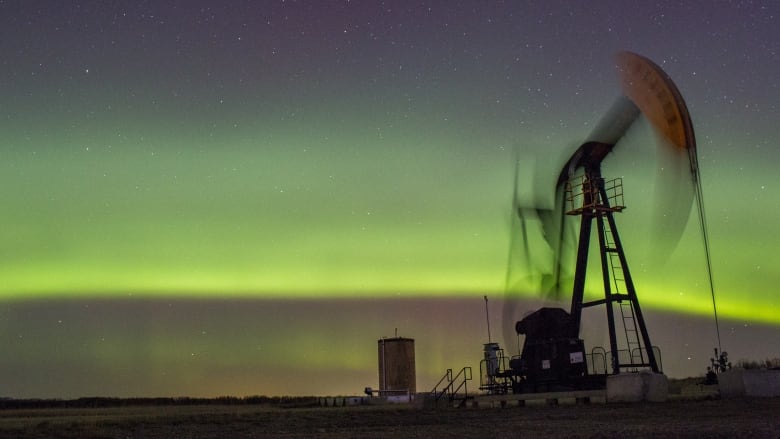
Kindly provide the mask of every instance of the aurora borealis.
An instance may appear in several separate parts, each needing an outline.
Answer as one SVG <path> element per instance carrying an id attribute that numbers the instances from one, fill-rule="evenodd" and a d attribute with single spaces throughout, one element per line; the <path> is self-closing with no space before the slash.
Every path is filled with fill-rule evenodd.
<path id="1" fill-rule="evenodd" d="M 520 195 L 531 202 L 547 199 L 533 183 L 555 173 L 620 92 L 613 56 L 629 49 L 653 59 L 671 76 L 686 100 L 696 130 L 724 347 L 734 359 L 777 357 L 778 303 L 780 198 L 777 185 L 780 48 L 779 7 L 775 2 L 601 2 L 591 5 L 565 2 L 367 1 L 268 1 L 64 2 L 0 0 L 0 346 L 4 351 L 0 396 L 25 397 L 85 396 L 353 393 L 375 384 L 375 340 L 398 331 L 417 340 L 418 389 L 427 389 L 448 367 L 477 366 L 485 336 L 483 295 L 490 295 L 495 328 L 501 326 L 499 307 L 505 285 L 514 158 L 521 157 Z M 661 345 L 666 370 L 672 377 L 703 373 L 714 342 L 710 299 L 695 212 L 680 241 L 661 262 L 650 255 L 661 237 L 648 234 L 651 215 L 661 214 L 651 202 L 657 171 L 653 133 L 640 122 L 605 164 L 605 173 L 623 177 L 628 208 L 617 217 L 652 338 Z M 529 311 L 538 296 L 528 284 Z M 536 238 L 534 251 L 548 252 Z"/>

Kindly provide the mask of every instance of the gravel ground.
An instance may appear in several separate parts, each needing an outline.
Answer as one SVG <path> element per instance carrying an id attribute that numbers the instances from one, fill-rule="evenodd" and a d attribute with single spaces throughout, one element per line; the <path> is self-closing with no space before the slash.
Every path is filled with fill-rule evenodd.
<path id="1" fill-rule="evenodd" d="M 59 438 L 263 438 L 367 438 L 428 438 L 447 437 L 470 438 L 543 437 L 780 437 L 780 398 L 743 399 L 694 401 L 671 401 L 664 403 L 569 405 L 493 408 L 453 408 L 423 409 L 406 406 L 374 406 L 284 409 L 255 406 L 133 407 L 97 409 L 0 410 L 0 437 Z"/>

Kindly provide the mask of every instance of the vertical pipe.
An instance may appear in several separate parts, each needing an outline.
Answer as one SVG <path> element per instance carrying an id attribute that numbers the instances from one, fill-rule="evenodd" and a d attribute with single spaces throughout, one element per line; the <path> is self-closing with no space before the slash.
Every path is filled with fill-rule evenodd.
<path id="1" fill-rule="evenodd" d="M 386 379 L 386 366 L 385 345 L 385 340 L 383 337 L 382 342 L 382 389 L 386 392 L 387 388 Z"/>
<path id="2" fill-rule="evenodd" d="M 491 338 L 490 325 L 489 315 L 488 300 L 487 295 L 485 295 L 484 298 L 485 302 L 486 314 L 487 325 L 488 339 L 488 343 L 492 342 Z"/>

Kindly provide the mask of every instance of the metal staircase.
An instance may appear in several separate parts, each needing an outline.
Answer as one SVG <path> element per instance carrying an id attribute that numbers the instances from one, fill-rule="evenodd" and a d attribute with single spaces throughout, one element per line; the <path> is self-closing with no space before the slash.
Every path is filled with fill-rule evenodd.
<path id="1" fill-rule="evenodd" d="M 472 381 L 472 371 L 471 367 L 467 366 L 461 369 L 457 374 L 453 375 L 453 369 L 448 369 L 439 381 L 430 392 L 433 398 L 435 403 L 446 397 L 449 404 L 457 407 L 461 407 L 465 405 L 467 400 L 474 398 L 468 394 L 468 381 Z"/>

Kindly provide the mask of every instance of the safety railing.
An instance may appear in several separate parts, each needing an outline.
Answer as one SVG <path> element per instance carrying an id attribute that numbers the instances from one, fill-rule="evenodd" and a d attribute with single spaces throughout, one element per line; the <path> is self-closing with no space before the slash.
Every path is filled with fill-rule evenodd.
<path id="1" fill-rule="evenodd" d="M 434 400 L 437 401 L 445 395 L 449 395 L 452 387 L 453 377 L 453 373 L 452 369 L 447 369 L 444 375 L 437 383 L 432 390 L 431 393 L 434 397 Z"/>
<path id="2" fill-rule="evenodd" d="M 431 392 L 436 403 L 446 395 L 449 401 L 464 400 L 468 397 L 468 386 L 467 382 L 472 380 L 472 371 L 471 367 L 467 366 L 461 369 L 458 373 L 453 376 L 453 370 L 448 368 L 446 372 L 433 388 Z"/>

